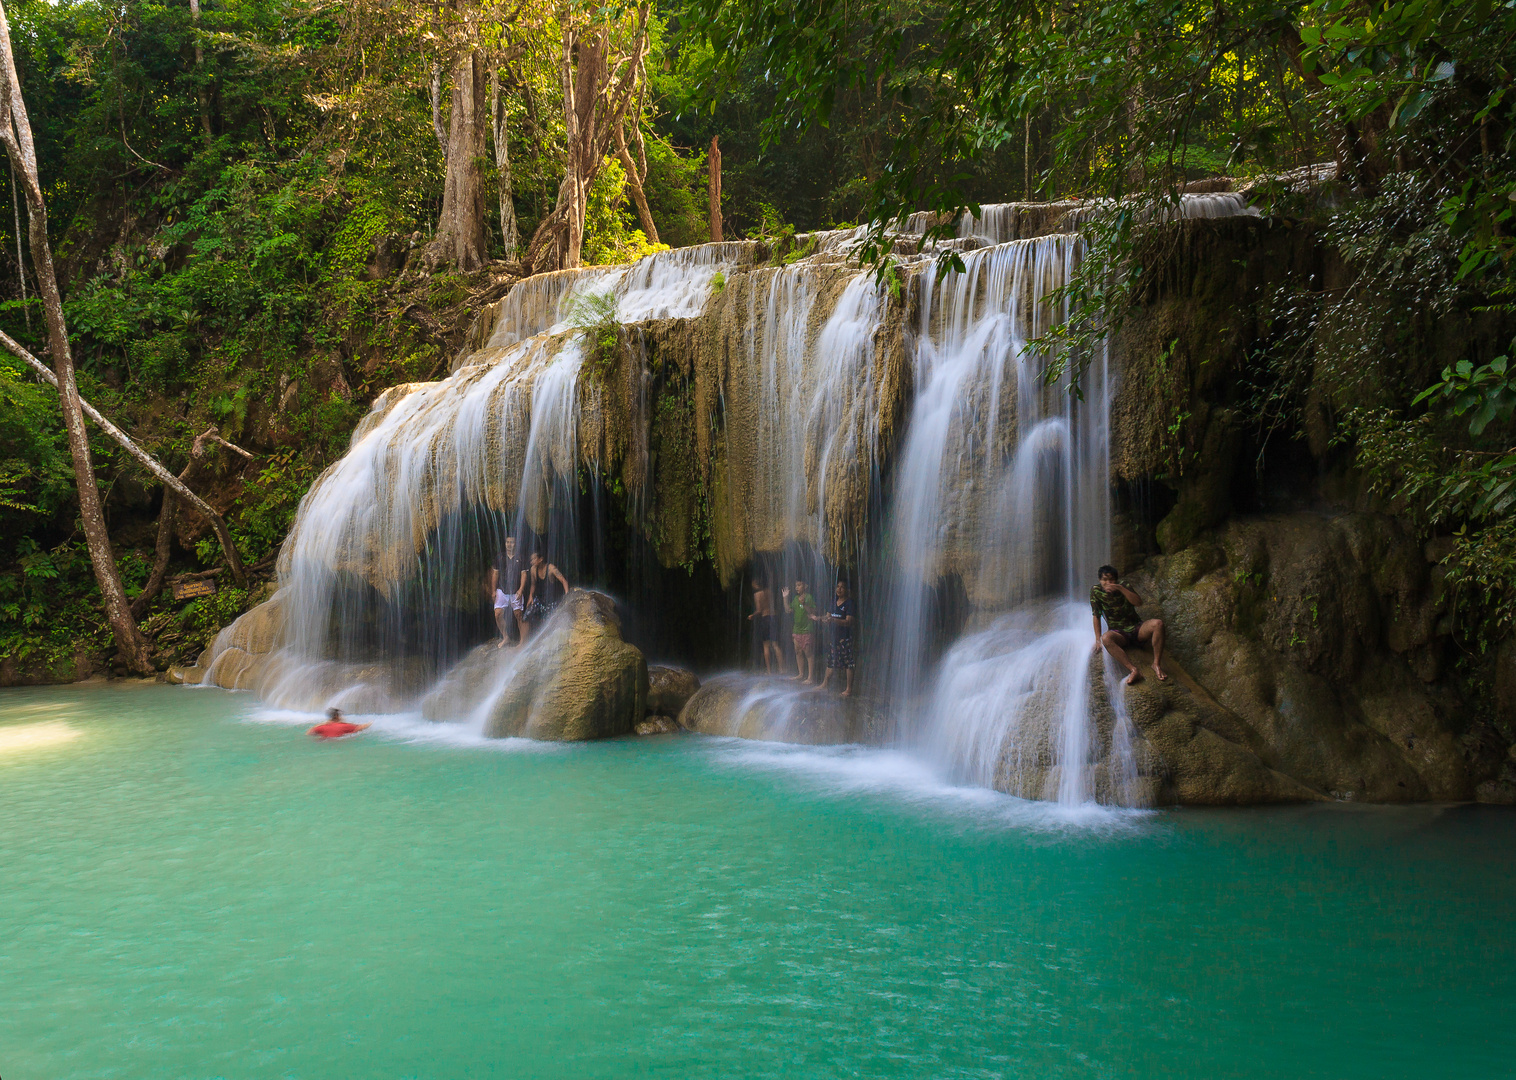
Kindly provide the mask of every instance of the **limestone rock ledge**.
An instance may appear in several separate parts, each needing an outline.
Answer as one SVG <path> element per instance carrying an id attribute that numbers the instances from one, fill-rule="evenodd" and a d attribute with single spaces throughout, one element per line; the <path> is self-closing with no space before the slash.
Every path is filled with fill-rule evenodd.
<path id="1" fill-rule="evenodd" d="M 450 670 L 422 702 L 422 715 L 433 721 L 468 720 L 481 723 L 484 735 L 492 738 L 521 737 L 550 741 L 580 741 L 628 735 L 644 717 L 648 695 L 648 668 L 640 651 L 622 639 L 614 602 L 603 594 L 575 588 L 552 618 L 523 647 L 502 649 L 490 642 L 476 648 Z"/>

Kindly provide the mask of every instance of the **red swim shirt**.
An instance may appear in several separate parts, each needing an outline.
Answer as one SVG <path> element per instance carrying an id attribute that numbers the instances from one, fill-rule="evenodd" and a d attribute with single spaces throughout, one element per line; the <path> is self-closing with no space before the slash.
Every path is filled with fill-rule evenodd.
<path id="1" fill-rule="evenodd" d="M 308 734 L 323 739 L 338 738 L 360 730 L 362 726 L 342 721 L 329 721 L 309 728 Z"/>

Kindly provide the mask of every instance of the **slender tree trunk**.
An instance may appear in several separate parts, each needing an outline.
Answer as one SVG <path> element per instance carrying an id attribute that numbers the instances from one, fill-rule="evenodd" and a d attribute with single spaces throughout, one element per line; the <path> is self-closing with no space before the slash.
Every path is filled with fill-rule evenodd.
<path id="1" fill-rule="evenodd" d="M 713 136 L 710 144 L 708 163 L 709 215 L 710 241 L 717 243 L 722 242 L 723 238 L 721 210 L 721 157 L 717 136 Z"/>
<path id="2" fill-rule="evenodd" d="M 201 80 L 203 76 L 203 51 L 200 39 L 200 23 L 201 13 L 199 0 L 189 0 L 192 20 L 192 32 L 194 43 L 194 61 L 197 84 L 196 91 L 200 122 L 205 140 L 209 144 L 213 138 L 210 113 L 208 90 Z"/>
<path id="3" fill-rule="evenodd" d="M 428 257 L 434 264 L 454 264 L 464 272 L 481 268 L 488 260 L 487 212 L 481 163 L 484 158 L 486 137 L 484 113 L 487 81 L 484 65 L 476 51 L 469 51 L 454 68 L 446 156 L 446 172 L 443 204 L 436 234 L 429 248 Z"/>
<path id="4" fill-rule="evenodd" d="M 506 111 L 501 100 L 498 71 L 491 71 L 489 91 L 491 114 L 491 126 L 494 144 L 498 181 L 500 226 L 506 257 L 513 257 L 520 242 L 519 231 L 514 209 L 511 169 L 508 154 L 508 136 Z"/>
<path id="5" fill-rule="evenodd" d="M 616 140 L 619 159 L 626 173 L 628 182 L 643 230 L 649 243 L 656 245 L 660 242 L 655 224 L 645 196 L 643 184 L 646 172 L 645 157 L 640 174 L 636 163 L 632 158 L 627 146 L 622 128 L 618 124 L 616 132 Z"/>
<path id="6" fill-rule="evenodd" d="M 29 334 L 31 329 L 30 316 L 30 308 L 28 302 L 24 253 L 23 249 L 21 220 L 19 210 L 21 200 L 13 162 L 10 169 L 16 248 L 18 277 L 25 321 Z"/>
<path id="7" fill-rule="evenodd" d="M 434 133 L 436 137 L 446 166 L 448 151 L 448 143 L 447 132 L 442 120 L 441 109 L 442 79 L 442 65 L 434 61 L 431 65 L 430 98 L 431 114 Z"/>
<path id="8" fill-rule="evenodd" d="M 32 134 L 16 71 L 7 14 L 0 4 L 0 63 L 4 66 L 0 100 L 0 137 L 23 183 L 29 212 L 29 237 L 37 287 L 42 298 L 49 343 L 74 469 L 86 544 L 117 646 L 130 669 L 146 674 L 152 672 L 148 644 L 132 618 L 129 604 L 118 572 L 95 477 L 61 302 L 47 236 L 47 222 Z"/>
<path id="9" fill-rule="evenodd" d="M 247 579 L 239 554 L 221 515 L 115 425 L 102 415 L 86 400 L 78 398 L 82 412 L 105 433 L 142 464 L 152 474 L 205 517 L 218 537 L 230 571 L 239 586 L 246 587 Z M 6 334 L 0 331 L 0 345 L 24 361 L 46 381 L 56 388 L 60 383 L 55 373 Z M 209 438 L 250 459 L 252 454 L 219 437 L 213 428 L 198 438 Z"/>

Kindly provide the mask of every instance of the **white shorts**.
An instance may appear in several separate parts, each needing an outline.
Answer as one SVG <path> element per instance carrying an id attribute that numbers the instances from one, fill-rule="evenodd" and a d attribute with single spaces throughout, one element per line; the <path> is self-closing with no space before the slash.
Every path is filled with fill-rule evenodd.
<path id="1" fill-rule="evenodd" d="M 518 594 L 507 594 L 502 590 L 497 589 L 495 595 L 494 606 L 496 610 L 507 608 L 520 611 L 523 605 Z"/>

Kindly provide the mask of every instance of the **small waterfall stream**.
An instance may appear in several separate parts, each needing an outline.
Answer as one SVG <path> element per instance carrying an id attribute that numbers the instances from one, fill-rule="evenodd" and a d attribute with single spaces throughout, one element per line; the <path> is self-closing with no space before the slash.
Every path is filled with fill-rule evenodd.
<path id="1" fill-rule="evenodd" d="M 1133 728 L 1109 662 L 1095 652 L 1084 593 L 1111 548 L 1109 413 L 1114 383 L 1105 350 L 1069 358 L 1058 372 L 1034 343 L 1065 317 L 1057 297 L 1082 257 L 1081 204 L 991 204 L 958 223 L 963 272 L 946 271 L 928 252 L 906 259 L 906 291 L 894 297 L 845 257 L 857 229 L 824 235 L 812 257 L 767 265 L 761 244 L 740 242 L 667 251 L 628 266 L 548 273 L 521 282 L 495 307 L 490 331 L 445 380 L 389 389 L 354 433 L 351 449 L 309 491 L 278 564 L 286 630 L 258 686 L 273 704 L 372 711 L 411 708 L 479 635 L 480 577 L 507 533 L 588 581 L 585 542 L 610 543 L 619 523 L 583 520 L 587 479 L 601 476 L 600 443 L 583 435 L 584 415 L 607 391 L 586 373 L 584 338 L 568 324 L 574 295 L 609 292 L 623 325 L 682 320 L 711 359 L 679 378 L 702 380 L 714 412 L 694 418 L 722 440 L 728 504 L 711 511 L 744 517 L 753 557 L 767 559 L 783 581 L 806 576 L 824 607 L 837 567 L 860 583 L 860 661 L 866 692 L 889 713 L 897 741 L 928 757 L 955 781 L 1068 804 L 1136 801 Z M 1176 212 L 1196 218 L 1252 212 L 1236 195 L 1186 196 Z M 800 691 L 783 686 L 754 690 L 746 700 L 789 723 Z M 627 420 L 647 428 L 650 353 L 643 349 L 636 417 Z M 936 218 L 916 214 L 901 231 L 919 236 Z"/>

